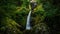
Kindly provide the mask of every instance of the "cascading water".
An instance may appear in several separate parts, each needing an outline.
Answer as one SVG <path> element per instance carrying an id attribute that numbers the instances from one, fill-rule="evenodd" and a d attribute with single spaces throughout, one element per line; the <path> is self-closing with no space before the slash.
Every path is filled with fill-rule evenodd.
<path id="1" fill-rule="evenodd" d="M 26 30 L 30 30 L 31 29 L 30 22 L 31 12 L 33 11 L 30 11 L 27 17 L 26 29 Z"/>
<path id="2" fill-rule="evenodd" d="M 31 6 L 31 9 L 27 17 L 26 29 L 26 30 L 30 30 L 31 29 L 30 22 L 31 13 L 33 10 L 37 5 L 37 4 L 35 0 L 31 0 L 30 2 Z"/>

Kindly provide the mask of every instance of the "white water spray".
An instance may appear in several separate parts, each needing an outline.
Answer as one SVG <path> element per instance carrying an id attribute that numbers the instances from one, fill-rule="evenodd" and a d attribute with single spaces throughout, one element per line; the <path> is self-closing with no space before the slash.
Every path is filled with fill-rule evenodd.
<path id="1" fill-rule="evenodd" d="M 27 17 L 26 29 L 26 30 L 30 30 L 31 28 L 30 23 L 31 11 L 30 11 Z"/>

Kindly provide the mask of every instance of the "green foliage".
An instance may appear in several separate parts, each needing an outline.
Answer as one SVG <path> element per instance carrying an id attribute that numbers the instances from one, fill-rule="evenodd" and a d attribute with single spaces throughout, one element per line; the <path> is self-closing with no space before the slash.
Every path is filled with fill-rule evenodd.
<path id="1" fill-rule="evenodd" d="M 0 31 L 1 31 L 0 34 L 5 34 L 6 31 L 6 34 L 23 34 L 24 32 L 23 31 L 19 31 L 23 29 L 24 31 L 25 27 L 27 18 L 27 16 L 31 8 L 29 4 L 30 0 L 0 0 L 0 28 L 1 26 Z M 55 0 L 36 0 L 37 4 L 36 8 L 34 8 L 34 10 L 32 12 L 31 19 L 32 33 L 34 32 L 34 33 L 37 34 L 35 33 L 37 29 L 38 31 L 37 32 L 41 32 L 40 31 L 42 32 L 42 30 L 46 29 L 45 32 L 46 34 L 49 29 L 48 28 L 50 28 L 52 31 L 53 29 L 51 29 L 52 27 L 48 27 L 52 24 L 53 24 L 53 25 L 52 26 L 56 28 L 58 26 L 54 26 L 55 23 L 55 25 L 57 25 L 57 21 L 59 21 L 58 24 L 60 22 L 59 19 L 58 17 L 55 16 L 60 16 L 60 10 L 58 9 L 60 9 L 59 5 L 60 7 L 59 3 L 60 2 L 58 2 L 54 4 L 54 2 L 59 1 L 57 0 L 53 1 Z M 54 19 L 57 18 L 58 18 L 58 19 Z M 47 20 L 47 18 L 48 18 L 48 19 Z M 46 20 L 48 21 L 45 21 Z M 48 24 L 47 25 L 47 23 L 48 23 Z M 42 24 L 42 25 L 41 26 L 41 24 Z M 44 27 L 45 27 L 45 28 L 44 29 Z M 49 32 L 48 31 L 48 33 L 49 33 Z"/>

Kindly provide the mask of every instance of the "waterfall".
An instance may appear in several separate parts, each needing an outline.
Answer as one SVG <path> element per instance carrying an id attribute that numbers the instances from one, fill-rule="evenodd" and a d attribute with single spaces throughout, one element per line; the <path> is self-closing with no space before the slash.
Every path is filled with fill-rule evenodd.
<path id="1" fill-rule="evenodd" d="M 31 11 L 30 11 L 27 17 L 26 29 L 26 30 L 30 30 L 31 29 L 30 22 Z"/>

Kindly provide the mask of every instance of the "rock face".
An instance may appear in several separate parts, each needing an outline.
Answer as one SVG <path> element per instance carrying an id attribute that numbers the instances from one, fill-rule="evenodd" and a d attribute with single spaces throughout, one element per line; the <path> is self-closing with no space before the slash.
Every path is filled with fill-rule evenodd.
<path id="1" fill-rule="evenodd" d="M 36 2 L 32 2 L 31 5 L 31 6 L 32 11 L 35 7 L 36 9 L 37 3 Z"/>
<path id="2" fill-rule="evenodd" d="M 32 0 L 30 1 L 31 7 L 32 11 L 37 5 L 36 0 Z"/>

